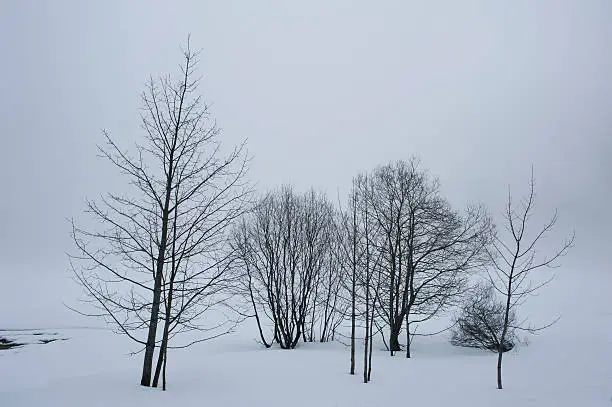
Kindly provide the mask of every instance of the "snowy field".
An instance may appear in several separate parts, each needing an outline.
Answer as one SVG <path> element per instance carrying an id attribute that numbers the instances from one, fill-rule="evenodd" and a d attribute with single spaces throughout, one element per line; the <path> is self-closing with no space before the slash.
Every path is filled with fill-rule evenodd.
<path id="1" fill-rule="evenodd" d="M 256 330 L 251 323 L 242 324 L 236 333 L 168 354 L 168 391 L 140 387 L 139 383 L 142 355 L 130 356 L 130 352 L 138 349 L 126 338 L 114 335 L 108 329 L 47 327 L 36 331 L 2 331 L 0 335 L 27 344 L 21 347 L 0 351 L 0 407 L 23 406 L 149 406 L 289 406 L 370 407 L 398 405 L 443 406 L 612 406 L 612 301 L 609 291 L 612 281 L 608 272 L 604 282 L 602 272 L 596 279 L 589 275 L 560 273 L 559 277 L 527 307 L 533 320 L 561 314 L 562 320 L 546 331 L 529 339 L 529 346 L 521 346 L 504 356 L 504 391 L 495 388 L 495 355 L 487 352 L 453 347 L 448 343 L 447 335 L 415 338 L 413 359 L 407 360 L 401 355 L 390 358 L 379 343 L 373 359 L 372 383 L 361 384 L 361 360 L 358 355 L 357 374 L 353 377 L 348 374 L 349 349 L 340 343 L 302 345 L 296 350 L 265 349 L 255 342 Z M 46 344 L 40 343 L 44 338 L 62 338 Z"/>

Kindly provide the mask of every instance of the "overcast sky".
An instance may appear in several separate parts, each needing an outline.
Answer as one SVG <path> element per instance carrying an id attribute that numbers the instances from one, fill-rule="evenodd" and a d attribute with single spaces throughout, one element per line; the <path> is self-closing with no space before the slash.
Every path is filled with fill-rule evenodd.
<path id="1" fill-rule="evenodd" d="M 345 190 L 356 173 L 396 159 L 419 155 L 425 167 L 440 178 L 444 193 L 458 208 L 468 202 L 484 202 L 495 216 L 502 211 L 509 184 L 518 194 L 526 189 L 532 163 L 537 177 L 538 210 L 545 215 L 559 209 L 558 240 L 576 229 L 577 247 L 566 263 L 582 272 L 609 270 L 611 222 L 612 176 L 612 2 L 608 0 L 422 1 L 128 1 L 38 1 L 4 0 L 0 4 L 0 173 L 1 180 L 0 275 L 18 276 L 15 284 L 22 285 L 40 276 L 67 276 L 66 252 L 71 249 L 67 219 L 81 214 L 85 198 L 122 188 L 122 181 L 106 163 L 96 157 L 96 145 L 102 142 L 101 129 L 108 129 L 116 141 L 129 148 L 142 136 L 138 121 L 139 95 L 148 76 L 175 72 L 181 60 L 179 49 L 191 32 L 193 46 L 202 49 L 202 90 L 228 146 L 247 138 L 253 161 L 250 176 L 261 190 L 288 182 L 303 190 L 312 185 L 336 196 L 338 189 Z M 4 285 L 0 295 L 15 295 L 19 287 Z"/>

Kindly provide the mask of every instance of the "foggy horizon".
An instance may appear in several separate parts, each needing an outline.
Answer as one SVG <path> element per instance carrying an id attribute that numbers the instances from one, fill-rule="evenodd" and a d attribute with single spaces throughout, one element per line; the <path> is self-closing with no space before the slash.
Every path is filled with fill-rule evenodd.
<path id="1" fill-rule="evenodd" d="M 609 23 L 612 3 L 603 1 L 549 1 L 531 2 L 445 2 L 438 5 L 414 2 L 316 1 L 299 4 L 280 2 L 107 2 L 97 3 L 70 1 L 32 3 L 9 1 L 0 5 L 0 39 L 3 62 L 0 130 L 2 137 L 4 193 L 0 208 L 5 217 L 0 240 L 1 272 L 19 286 L 39 275 L 69 278 L 67 253 L 72 249 L 68 218 L 80 218 L 87 199 L 123 189 L 126 181 L 112 166 L 97 157 L 96 146 L 103 143 L 103 128 L 127 151 L 143 139 L 139 123 L 140 95 L 149 76 L 176 75 L 188 34 L 194 49 L 201 49 L 199 73 L 203 76 L 200 91 L 220 129 L 222 145 L 228 149 L 246 139 L 252 161 L 248 178 L 257 184 L 258 193 L 289 183 L 299 191 L 311 187 L 325 191 L 333 202 L 346 193 L 354 176 L 392 161 L 418 156 L 424 168 L 440 179 L 442 193 L 457 210 L 472 202 L 482 202 L 497 220 L 505 206 L 509 185 L 516 199 L 526 193 L 533 164 L 536 181 L 537 227 L 558 209 L 559 222 L 549 240 L 552 245 L 576 231 L 576 247 L 560 263 L 567 272 L 609 272 L 609 233 L 612 223 L 608 207 L 611 199 L 612 107 L 612 27 Z M 0 294 L 15 298 L 14 288 L 4 284 Z"/>

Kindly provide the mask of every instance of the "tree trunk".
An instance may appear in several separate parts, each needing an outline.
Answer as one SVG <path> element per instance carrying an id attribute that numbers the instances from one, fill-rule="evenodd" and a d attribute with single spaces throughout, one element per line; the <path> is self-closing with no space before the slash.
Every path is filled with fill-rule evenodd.
<path id="1" fill-rule="evenodd" d="M 167 347 L 164 353 L 163 372 L 162 376 L 163 376 L 162 382 L 163 380 L 163 385 L 162 390 L 165 391 L 166 391 L 166 383 L 167 383 L 166 379 L 166 375 L 167 357 Z"/>
<path id="2" fill-rule="evenodd" d="M 162 368 L 165 357 L 166 340 L 162 338 L 162 344 L 161 344 L 155 371 L 153 378 L 152 387 L 156 388 L 158 387 L 158 383 Z"/>
<path id="3" fill-rule="evenodd" d="M 163 333 L 162 342 L 160 346 L 160 350 L 157 364 L 153 380 L 152 387 L 158 387 L 158 382 L 162 367 L 162 364 L 165 364 L 167 349 L 169 332 L 170 318 L 170 309 L 167 308 L 166 320 L 165 320 Z M 168 299 L 170 302 L 172 299 L 172 291 L 170 291 Z"/>
<path id="4" fill-rule="evenodd" d="M 174 151 L 172 150 L 169 157 L 169 168 L 166 183 L 165 199 L 162 214 L 162 228 L 158 256 L 156 260 L 156 270 L 153 294 L 153 300 L 150 319 L 141 380 L 141 385 L 149 387 L 151 383 L 151 378 L 152 368 L 156 339 L 157 328 L 161 298 L 162 275 L 164 266 L 168 235 L 169 212 L 172 187 L 174 156 Z"/>
<path id="5" fill-rule="evenodd" d="M 258 328 L 258 329 L 262 342 L 266 348 L 270 348 L 271 347 L 271 343 L 268 343 L 265 338 L 261 324 L 261 322 L 257 311 L 255 307 L 255 316 Z"/>
<path id="6" fill-rule="evenodd" d="M 367 381 L 369 382 L 371 378 L 372 364 L 373 339 L 374 335 L 373 336 L 374 314 L 374 307 L 375 305 L 373 303 L 372 308 L 372 312 L 369 326 L 370 330 L 369 335 L 369 347 L 368 364 Z"/>
<path id="7" fill-rule="evenodd" d="M 409 319 L 408 313 L 406 313 L 406 340 L 407 338 L 406 347 L 406 358 L 411 358 L 411 340 L 410 336 Z"/>
<path id="8" fill-rule="evenodd" d="M 149 387 L 151 383 L 152 366 L 155 348 L 157 327 L 160 303 L 161 295 L 161 280 L 163 265 L 163 259 L 160 268 L 160 263 L 158 260 L 158 269 L 155 280 L 154 289 L 153 302 L 151 312 L 147 341 L 145 352 L 141 381 L 140 385 Z"/>
<path id="9" fill-rule="evenodd" d="M 395 317 L 393 303 L 394 305 L 394 299 L 395 271 L 394 258 L 391 259 L 392 265 L 391 269 L 392 269 L 390 282 L 389 289 L 389 322 L 390 330 L 389 343 L 389 347 L 390 355 L 394 357 L 394 352 L 400 350 L 398 337 L 399 331 L 394 330 L 395 321 Z"/>
<path id="10" fill-rule="evenodd" d="M 252 287 L 252 280 L 250 270 L 247 266 L 248 286 L 250 299 L 252 304 L 257 325 L 261 340 L 265 347 L 268 348 L 271 346 L 271 343 L 268 343 L 265 338 L 258 313 L 257 308 L 254 297 Z"/>
<path id="11" fill-rule="evenodd" d="M 366 284 L 366 290 L 365 313 L 365 329 L 364 358 L 363 377 L 364 383 L 368 383 L 368 363 L 369 337 L 369 280 Z"/>
<path id="12" fill-rule="evenodd" d="M 389 342 L 389 346 L 391 354 L 393 357 L 393 353 L 397 351 L 401 351 L 399 340 L 400 329 L 397 325 L 393 324 L 392 324 L 390 329 Z"/>
<path id="13" fill-rule="evenodd" d="M 350 374 L 354 376 L 355 370 L 355 346 L 356 324 L 355 299 L 354 283 L 353 281 L 352 305 L 351 322 L 351 357 Z"/>
<path id="14" fill-rule="evenodd" d="M 357 247 L 357 241 L 356 198 L 354 198 L 353 211 L 353 231 L 352 264 L 351 309 L 351 359 L 350 374 L 354 376 L 355 370 L 355 346 L 356 324 L 356 289 L 357 257 L 356 253 Z"/>
<path id="15" fill-rule="evenodd" d="M 502 363 L 503 349 L 501 345 L 498 351 L 497 372 L 497 387 L 498 389 L 502 389 Z"/>

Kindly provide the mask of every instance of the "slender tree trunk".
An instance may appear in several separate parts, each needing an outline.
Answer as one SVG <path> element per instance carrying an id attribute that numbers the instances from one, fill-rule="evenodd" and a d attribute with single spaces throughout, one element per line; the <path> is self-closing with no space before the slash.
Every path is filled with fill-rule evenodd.
<path id="1" fill-rule="evenodd" d="M 157 268 L 155 277 L 153 299 L 146 346 L 141 381 L 141 385 L 149 387 L 151 383 L 152 368 L 154 353 L 156 345 L 156 340 L 157 328 L 161 298 L 161 288 L 163 268 L 165 260 L 165 254 L 167 242 L 169 192 L 166 201 L 166 205 L 162 221 L 162 236 L 156 267 Z"/>
<path id="2" fill-rule="evenodd" d="M 167 326 L 166 328 L 167 322 L 164 327 L 164 331 L 157 362 L 155 371 L 152 384 L 152 387 L 158 387 L 159 379 L 165 357 L 167 346 L 168 338 L 167 340 L 168 330 Z"/>
<path id="3" fill-rule="evenodd" d="M 261 340 L 265 347 L 268 348 L 271 346 L 271 343 L 268 343 L 265 338 L 263 332 L 260 319 L 258 313 L 253 293 L 252 284 L 252 280 L 250 270 L 247 265 L 248 286 L 249 294 L 251 302 L 253 308 L 256 321 Z"/>
<path id="4" fill-rule="evenodd" d="M 351 359 L 350 374 L 354 376 L 355 370 L 355 347 L 356 325 L 355 296 L 355 277 L 353 273 L 352 292 L 352 300 L 351 309 L 352 307 L 351 316 Z"/>
<path id="5" fill-rule="evenodd" d="M 166 376 L 167 356 L 167 347 L 164 352 L 163 372 L 162 376 L 163 376 L 162 382 L 163 382 L 162 390 L 165 391 L 166 391 L 166 387 L 167 383 Z"/>
<path id="6" fill-rule="evenodd" d="M 357 256 L 356 252 L 357 248 L 357 239 L 356 198 L 355 196 L 353 206 L 353 232 L 352 265 L 351 308 L 351 359 L 350 374 L 355 375 L 355 346 L 356 324 L 356 280 Z"/>
<path id="7" fill-rule="evenodd" d="M 166 308 L 166 318 L 164 324 L 164 329 L 157 363 L 152 385 L 152 387 L 158 387 L 158 383 L 162 365 L 165 361 L 167 350 L 169 333 L 170 319 L 171 307 L 172 303 L 173 291 L 173 284 L 171 281 L 168 297 L 168 304 Z"/>
<path id="8" fill-rule="evenodd" d="M 379 268 L 377 279 L 377 283 L 372 302 L 371 307 L 371 311 L 370 322 L 369 324 L 370 328 L 369 339 L 370 337 L 369 346 L 369 350 L 368 373 L 367 378 L 368 382 L 371 380 L 372 362 L 373 344 L 375 319 L 376 303 L 376 299 L 378 295 L 380 287 L 381 273 Z M 381 335 L 383 339 L 384 341 L 384 335 Z"/>
<path id="9" fill-rule="evenodd" d="M 254 310 L 256 322 L 257 323 L 258 329 L 262 342 L 266 348 L 270 348 L 272 344 L 267 342 L 264 336 L 262 326 L 261 328 L 261 323 L 257 310 L 253 301 Z"/>
<path id="10" fill-rule="evenodd" d="M 153 301 L 150 320 L 146 347 L 145 352 L 141 381 L 140 385 L 149 387 L 151 382 L 152 366 L 155 348 L 156 337 L 159 308 L 159 303 L 161 296 L 161 271 L 158 271 L 155 280 Z"/>
<path id="11" fill-rule="evenodd" d="M 368 383 L 368 363 L 369 337 L 369 280 L 366 283 L 366 289 L 365 312 L 365 330 L 364 353 L 364 358 L 363 377 L 364 383 Z"/>
<path id="12" fill-rule="evenodd" d="M 309 341 L 312 342 L 314 341 L 314 328 L 316 316 L 316 301 L 318 293 L 318 291 L 319 281 L 317 281 L 315 285 L 313 301 L 312 310 L 312 312 L 310 324 Z"/>
<path id="13" fill-rule="evenodd" d="M 364 377 L 364 383 L 368 383 L 369 379 L 369 372 L 370 370 L 369 365 L 371 358 L 369 354 L 371 351 L 371 343 L 372 339 L 371 335 L 370 316 L 370 306 L 374 307 L 370 303 L 370 292 L 371 278 L 369 236 L 369 224 L 367 206 L 365 209 L 365 220 L 364 225 L 366 250 L 365 267 L 366 280 L 365 289 L 365 333 L 364 356 L 364 367 L 363 371 Z"/>
<path id="14" fill-rule="evenodd" d="M 373 321 L 376 325 L 377 331 L 380 335 L 381 339 L 386 350 L 389 350 L 390 348 L 390 347 L 385 338 L 385 334 L 383 328 L 379 325 L 377 321 L 373 320 Z"/>
<path id="15" fill-rule="evenodd" d="M 500 345 L 500 349 L 498 350 L 497 371 L 497 385 L 498 389 L 502 389 L 502 363 L 503 349 Z"/>
<path id="16" fill-rule="evenodd" d="M 516 248 L 508 277 L 508 280 L 506 296 L 506 305 L 504 319 L 504 323 L 498 350 L 497 373 L 497 388 L 502 390 L 502 363 L 503 349 L 508 329 L 512 295 L 514 272 L 516 264 L 520 251 L 520 241 L 517 241 Z"/>
<path id="17" fill-rule="evenodd" d="M 406 346 L 406 358 L 411 358 L 411 340 L 410 336 L 409 319 L 409 315 L 407 311 L 406 316 L 406 341 L 407 339 Z"/>
<path id="18" fill-rule="evenodd" d="M 163 230 L 162 235 L 162 244 L 160 247 L 160 252 L 157 263 L 157 270 L 154 285 L 154 292 L 146 347 L 145 352 L 141 381 L 141 385 L 144 386 L 149 387 L 151 383 L 152 368 L 154 353 L 156 345 L 156 340 L 157 328 L 161 298 L 161 284 L 163 269 L 166 241 Z M 167 215 L 166 218 L 166 226 L 162 229 L 167 229 Z"/>
<path id="19" fill-rule="evenodd" d="M 375 310 L 374 307 L 374 303 L 372 306 L 372 312 L 369 327 L 370 327 L 369 338 L 369 347 L 368 364 L 367 381 L 369 382 L 371 378 L 372 364 L 373 339 L 374 335 L 373 334 L 374 314 Z M 367 314 L 366 317 L 367 319 Z"/>
<path id="20" fill-rule="evenodd" d="M 394 357 L 394 352 L 400 350 L 398 336 L 400 331 L 395 331 L 395 323 L 394 308 L 393 306 L 394 302 L 394 298 L 395 272 L 394 262 L 392 266 L 391 279 L 389 289 L 389 326 L 390 330 L 389 337 L 389 347 L 390 355 Z M 394 260 L 392 257 L 392 263 Z"/>

